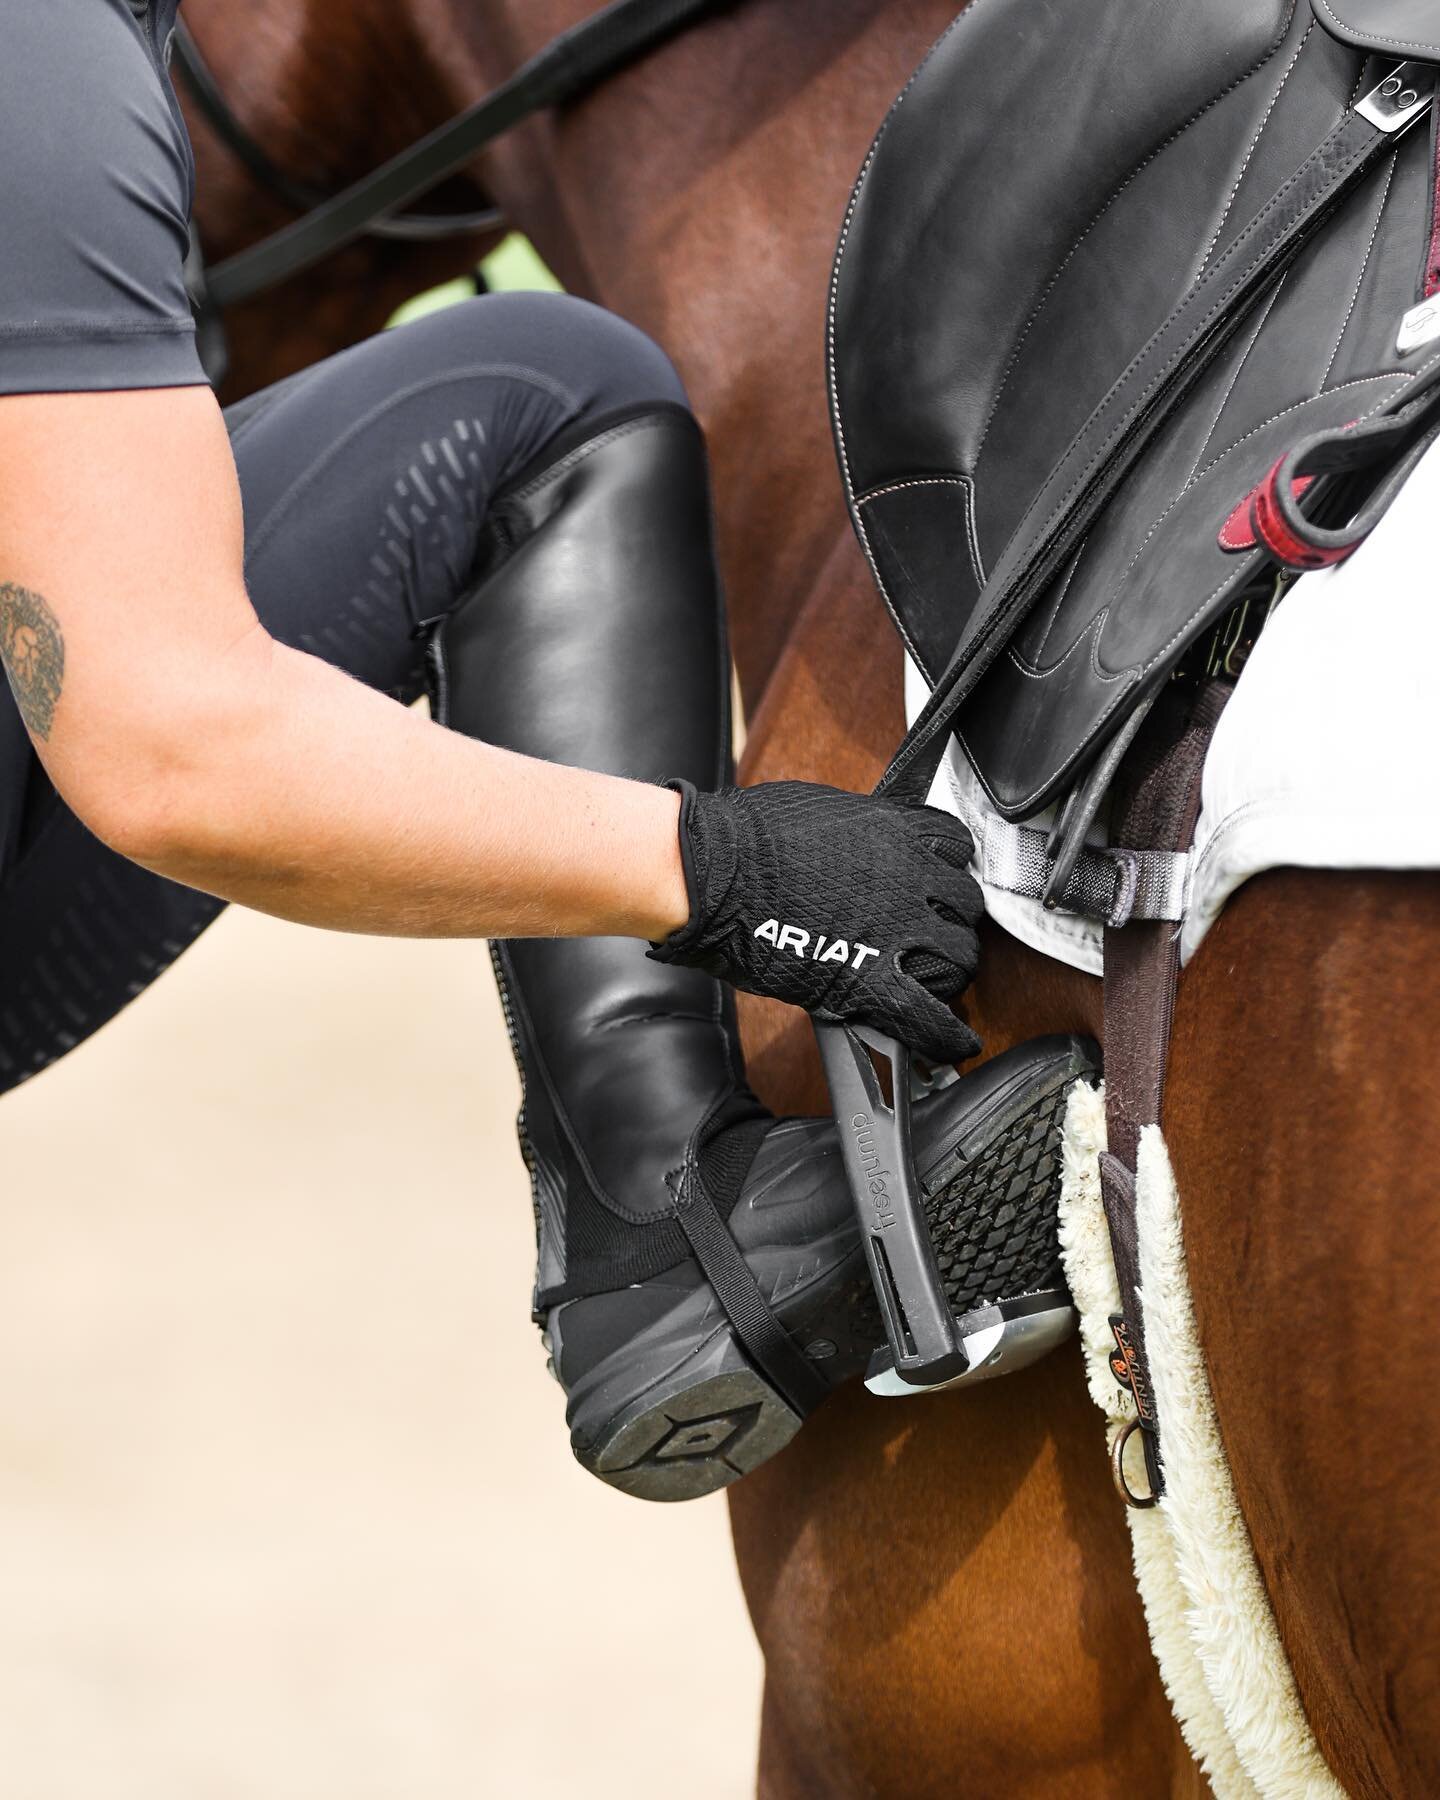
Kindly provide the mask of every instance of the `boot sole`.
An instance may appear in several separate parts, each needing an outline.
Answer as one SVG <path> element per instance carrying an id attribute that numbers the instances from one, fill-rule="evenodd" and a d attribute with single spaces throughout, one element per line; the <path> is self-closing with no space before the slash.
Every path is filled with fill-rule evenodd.
<path id="1" fill-rule="evenodd" d="M 694 1499 L 728 1486 L 784 1448 L 804 1421 L 753 1367 L 713 1302 L 696 1301 L 713 1325 L 697 1346 L 695 1311 L 684 1305 L 627 1354 L 625 1370 L 631 1397 L 595 1430 L 573 1418 L 572 1447 L 582 1466 L 607 1484 L 636 1497 L 661 1502 Z M 1033 1245 L 1028 1271 L 1002 1250 L 1000 1239 L 1011 1242 L 1017 1221 L 1027 1219 L 1032 1240 L 1043 1227 L 1051 1241 L 1060 1181 L 1060 1124 L 1069 1087 L 1090 1068 L 1078 1053 L 1020 1096 L 1005 1096 L 921 1176 L 926 1209 L 948 1296 L 958 1316 L 976 1303 L 976 1288 L 1014 1273 L 1016 1286 L 988 1293 L 995 1300 L 1039 1285 L 1047 1250 Z M 850 1281 L 833 1304 L 837 1337 L 842 1312 L 862 1319 L 871 1347 L 884 1339 L 859 1245 L 850 1259 L 864 1299 L 857 1309 Z M 826 1315 L 813 1313 L 795 1336 L 808 1345 L 827 1337 Z M 843 1264 L 826 1271 L 819 1281 L 830 1291 Z M 586 1412 L 604 1411 L 603 1391 L 592 1394 Z"/>
<path id="2" fill-rule="evenodd" d="M 748 1363 L 727 1330 L 721 1350 L 721 1371 L 695 1381 L 683 1379 L 665 1400 L 651 1400 L 629 1416 L 621 1415 L 596 1451 L 580 1458 L 586 1467 L 606 1483 L 628 1494 L 654 1501 L 681 1501 L 700 1497 L 733 1483 L 783 1448 L 798 1431 L 803 1420 Z"/>

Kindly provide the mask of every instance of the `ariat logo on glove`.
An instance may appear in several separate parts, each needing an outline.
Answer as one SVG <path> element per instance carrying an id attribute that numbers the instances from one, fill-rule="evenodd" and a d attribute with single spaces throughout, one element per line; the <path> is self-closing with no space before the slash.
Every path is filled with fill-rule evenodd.
<path id="1" fill-rule="evenodd" d="M 968 868 L 974 846 L 962 822 L 946 813 L 801 782 L 787 781 L 701 793 L 684 781 L 670 784 L 681 793 L 679 840 L 691 910 L 689 922 L 649 952 L 659 961 L 687 963 L 758 994 L 802 1007 L 822 1022 L 853 1021 L 875 1027 L 936 1062 L 964 1060 L 980 1047 L 974 1033 L 945 1003 L 967 985 L 975 969 L 983 896 Z M 785 922 L 797 918 L 861 921 L 885 948 Z"/>
<path id="2" fill-rule="evenodd" d="M 755 938 L 768 941 L 779 949 L 790 949 L 796 956 L 814 961 L 845 963 L 858 971 L 866 958 L 879 956 L 879 950 L 856 941 L 852 955 L 850 943 L 846 938 L 827 938 L 821 933 L 813 934 L 804 929 L 789 925 L 781 926 L 776 919 L 768 919 L 752 933 Z"/>

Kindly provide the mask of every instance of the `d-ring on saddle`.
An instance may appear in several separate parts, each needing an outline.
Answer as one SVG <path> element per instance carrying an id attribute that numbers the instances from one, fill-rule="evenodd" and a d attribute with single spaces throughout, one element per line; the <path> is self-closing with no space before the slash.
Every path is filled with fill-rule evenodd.
<path id="1" fill-rule="evenodd" d="M 1102 1165 L 1125 1311 L 1116 1321 L 1117 1371 L 1136 1397 L 1154 1481 L 1161 1475 L 1133 1268 L 1133 1164 L 1141 1126 L 1159 1118 L 1186 872 L 1205 743 L 1253 632 L 1296 573 L 1348 555 L 1440 430 L 1440 191 L 1435 114 L 1440 8 L 1424 0 L 983 0 L 958 17 L 912 78 L 878 133 L 846 211 L 833 275 L 829 350 L 834 433 L 853 523 L 907 650 L 933 691 L 879 786 L 896 797 L 925 800 L 951 738 L 983 787 L 995 829 L 976 857 L 987 882 L 1106 922 L 1108 1155 Z M 955 1368 L 903 1175 L 879 1268 L 896 1370 L 923 1381 Z M 842 1117 L 853 1096 L 858 1047 L 828 1038 L 824 1052 Z M 1108 808 L 1109 848 L 1091 841 Z"/>

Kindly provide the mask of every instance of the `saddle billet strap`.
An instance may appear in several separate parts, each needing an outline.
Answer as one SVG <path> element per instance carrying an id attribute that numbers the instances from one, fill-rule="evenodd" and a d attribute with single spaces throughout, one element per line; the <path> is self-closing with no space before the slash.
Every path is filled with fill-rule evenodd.
<path id="1" fill-rule="evenodd" d="M 921 802 L 938 767 L 950 721 L 1156 433 L 1205 371 L 1259 298 L 1266 293 L 1363 175 L 1433 104 L 1437 72 L 1429 65 L 1406 63 L 1403 86 L 1392 72 L 1344 116 L 1197 278 L 1098 404 L 1039 489 L 988 580 L 950 660 L 875 791 Z M 1404 109 L 1394 106 L 1397 92 L 1409 97 Z"/>
<path id="2" fill-rule="evenodd" d="M 1159 1434 L 1149 1370 L 1140 1297 L 1136 1199 L 1136 1165 L 1141 1129 L 1161 1118 L 1179 966 L 1178 930 L 1169 922 L 1134 920 L 1123 926 L 1106 928 L 1104 954 L 1104 993 L 1107 1147 L 1100 1160 L 1101 1187 L 1120 1292 L 1120 1311 L 1111 1321 L 1118 1345 L 1111 1367 L 1121 1385 L 1131 1391 L 1141 1425 L 1152 1494 L 1164 1492 Z M 1193 695 L 1174 685 L 1155 705 L 1122 775 L 1116 826 L 1127 843 L 1178 851 L 1191 845 L 1198 816 L 1205 754 L 1233 685 L 1207 679 Z"/>

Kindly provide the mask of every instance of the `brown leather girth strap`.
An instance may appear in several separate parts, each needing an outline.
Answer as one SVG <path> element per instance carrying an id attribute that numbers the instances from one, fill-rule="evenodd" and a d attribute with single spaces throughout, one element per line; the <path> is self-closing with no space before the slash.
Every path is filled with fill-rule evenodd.
<path id="1" fill-rule="evenodd" d="M 1104 1026 L 1108 1149 L 1100 1157 L 1101 1187 L 1118 1278 L 1121 1312 L 1110 1320 L 1118 1343 L 1111 1365 L 1117 1379 L 1135 1398 L 1152 1494 L 1164 1492 L 1159 1436 L 1138 1295 L 1139 1272 L 1136 1215 L 1136 1160 L 1142 1126 L 1160 1121 L 1179 968 L 1179 929 L 1173 922 L 1141 920 L 1104 931 Z M 1198 815 L 1204 759 L 1213 730 L 1232 688 L 1227 682 L 1207 681 L 1197 690 L 1172 684 L 1160 697 L 1139 733 L 1118 780 L 1110 841 L 1131 849 L 1184 851 L 1191 844 Z"/>

